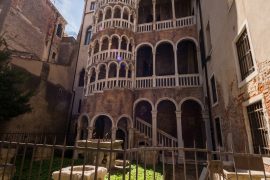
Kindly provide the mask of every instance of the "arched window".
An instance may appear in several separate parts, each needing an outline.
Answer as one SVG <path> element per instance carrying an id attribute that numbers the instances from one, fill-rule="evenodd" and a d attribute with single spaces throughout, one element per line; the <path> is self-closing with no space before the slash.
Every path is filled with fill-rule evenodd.
<path id="1" fill-rule="evenodd" d="M 83 87 L 84 85 L 85 71 L 85 69 L 82 69 L 80 73 L 79 80 L 79 87 Z"/>
<path id="2" fill-rule="evenodd" d="M 95 81 L 96 77 L 96 73 L 95 69 L 92 69 L 90 77 L 90 83 L 96 82 Z"/>
<path id="3" fill-rule="evenodd" d="M 157 76 L 174 75 L 175 73 L 175 67 L 174 50 L 172 44 L 171 44 L 167 42 L 162 42 L 164 43 L 159 44 L 156 49 L 156 69 L 155 71 Z"/>
<path id="4" fill-rule="evenodd" d="M 106 37 L 105 37 L 102 42 L 102 45 L 101 50 L 104 51 L 109 49 L 109 39 Z"/>
<path id="5" fill-rule="evenodd" d="M 121 43 L 121 50 L 127 50 L 127 38 L 125 37 L 123 37 Z"/>
<path id="6" fill-rule="evenodd" d="M 172 4 L 171 0 L 157 0 L 156 3 L 156 21 L 162 21 L 172 19 Z"/>
<path id="7" fill-rule="evenodd" d="M 119 77 L 123 77 L 122 78 L 126 77 L 126 64 L 125 63 L 121 63 L 119 71 Z"/>
<path id="8" fill-rule="evenodd" d="M 109 72 L 108 76 L 109 78 L 113 78 L 117 77 L 117 65 L 115 63 L 111 63 L 109 67 Z"/>
<path id="9" fill-rule="evenodd" d="M 128 20 L 129 16 L 129 12 L 127 8 L 124 8 L 123 15 L 123 19 Z"/>
<path id="10" fill-rule="evenodd" d="M 106 67 L 103 63 L 100 67 L 99 71 L 98 80 L 101 80 L 106 78 Z"/>
<path id="11" fill-rule="evenodd" d="M 63 29 L 62 24 L 58 24 L 57 27 L 56 35 L 60 38 L 62 37 Z"/>
<path id="12" fill-rule="evenodd" d="M 111 49 L 118 49 L 119 44 L 119 40 L 117 36 L 114 36 L 112 39 Z"/>
<path id="13" fill-rule="evenodd" d="M 149 23 L 153 21 L 153 7 L 152 0 L 141 0 L 139 4 L 138 17 L 138 24 Z"/>
<path id="14" fill-rule="evenodd" d="M 98 53 L 99 51 L 99 41 L 97 40 L 94 47 L 94 54 Z"/>
<path id="15" fill-rule="evenodd" d="M 151 47 L 147 45 L 144 45 L 138 49 L 137 52 L 136 65 L 137 63 L 136 70 L 136 76 L 139 77 L 148 77 L 153 75 L 153 56 L 152 49 Z"/>
<path id="16" fill-rule="evenodd" d="M 111 8 L 109 8 L 106 10 L 105 17 L 105 21 L 107 19 L 111 19 L 112 15 L 112 11 Z"/>
<path id="17" fill-rule="evenodd" d="M 121 9 L 118 7 L 117 6 L 114 10 L 114 18 L 121 18 Z"/>
<path id="18" fill-rule="evenodd" d="M 88 27 L 86 32 L 84 45 L 89 45 L 91 40 L 92 34 L 92 26 Z"/>

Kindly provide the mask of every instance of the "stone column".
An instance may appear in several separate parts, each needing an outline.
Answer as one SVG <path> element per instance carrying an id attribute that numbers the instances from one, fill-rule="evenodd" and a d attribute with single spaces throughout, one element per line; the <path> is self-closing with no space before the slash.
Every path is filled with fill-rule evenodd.
<path id="1" fill-rule="evenodd" d="M 183 139 L 182 134 L 182 126 L 181 115 L 181 111 L 176 111 L 175 114 L 176 112 L 177 126 L 177 133 L 178 143 L 178 147 L 184 147 Z"/>
<path id="2" fill-rule="evenodd" d="M 99 69 L 96 69 L 96 74 L 95 81 L 95 85 L 94 90 L 97 91 L 97 84 L 99 73 Z"/>
<path id="3" fill-rule="evenodd" d="M 153 30 L 156 30 L 156 0 L 154 0 L 152 1 L 153 7 Z"/>
<path id="4" fill-rule="evenodd" d="M 174 51 L 175 65 L 175 76 L 176 86 L 179 86 L 179 81 L 178 68 L 177 53 L 177 44 L 175 48 L 174 46 Z"/>
<path id="5" fill-rule="evenodd" d="M 117 127 L 112 127 L 112 135 L 111 136 L 112 140 L 116 140 L 116 135 Z"/>
<path id="6" fill-rule="evenodd" d="M 86 85 L 86 92 L 84 96 L 88 96 L 89 95 L 89 91 L 90 81 L 91 75 L 87 73 L 87 81 L 85 87 Z"/>
<path id="7" fill-rule="evenodd" d="M 128 138 L 129 136 L 128 143 L 128 148 L 132 148 L 133 146 L 134 133 L 134 129 L 132 128 L 131 127 L 128 131 Z"/>
<path id="8" fill-rule="evenodd" d="M 156 87 L 156 53 L 157 52 L 153 51 L 153 77 L 152 75 L 153 79 L 153 87 Z"/>
<path id="9" fill-rule="evenodd" d="M 92 139 L 94 137 L 92 137 L 94 129 L 94 127 L 90 127 L 89 125 L 88 130 L 88 140 Z"/>
<path id="10" fill-rule="evenodd" d="M 157 146 L 157 111 L 153 110 L 152 111 L 152 146 Z"/>
<path id="11" fill-rule="evenodd" d="M 173 27 L 176 27 L 176 21 L 175 8 L 175 4 L 174 0 L 171 0 L 172 4 L 172 8 L 173 18 Z"/>
<path id="12" fill-rule="evenodd" d="M 206 143 L 208 150 L 213 150 L 212 141 L 211 135 L 210 120 L 209 115 L 207 111 L 203 111 L 205 112 L 202 112 L 202 117 L 205 125 L 206 139 Z"/>

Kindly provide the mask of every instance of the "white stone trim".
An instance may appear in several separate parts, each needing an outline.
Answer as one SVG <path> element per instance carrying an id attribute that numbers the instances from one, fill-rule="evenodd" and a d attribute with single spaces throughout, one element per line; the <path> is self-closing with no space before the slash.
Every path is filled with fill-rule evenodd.
<path id="1" fill-rule="evenodd" d="M 248 140 L 248 142 L 250 153 L 254 153 L 253 143 L 251 133 L 251 129 L 249 120 L 247 110 L 247 106 L 248 106 L 257 102 L 260 101 L 262 102 L 262 104 L 264 115 L 266 121 L 268 132 L 268 139 L 270 139 L 270 129 L 268 113 L 266 112 L 266 108 L 263 94 L 260 94 L 256 96 L 251 98 L 248 100 L 242 103 L 244 119 L 246 129 Z"/>
<path id="2" fill-rule="evenodd" d="M 202 102 L 198 99 L 194 97 L 187 97 L 183 98 L 180 102 L 179 105 L 180 111 L 181 109 L 181 108 L 184 102 L 188 100 L 193 100 L 197 102 L 201 107 L 202 112 L 206 111 L 205 110 L 205 107 Z"/>
<path id="3" fill-rule="evenodd" d="M 176 111 L 179 111 L 179 107 L 177 103 L 174 99 L 168 97 L 164 97 L 159 99 L 158 100 L 155 104 L 155 106 L 154 110 L 157 111 L 158 106 L 160 102 L 165 101 L 166 101 L 166 100 L 171 102 L 175 105 Z"/>
<path id="4" fill-rule="evenodd" d="M 106 116 L 110 119 L 112 124 L 112 128 L 116 127 L 114 121 L 114 119 L 107 113 L 100 113 L 96 115 L 91 119 L 90 126 L 90 127 L 94 127 L 96 121 L 98 117 L 102 116 Z"/>
<path id="5" fill-rule="evenodd" d="M 242 25 L 238 32 L 237 36 L 235 38 L 232 43 L 234 55 L 235 62 L 237 75 L 238 83 L 238 88 L 240 88 L 250 81 L 256 76 L 257 76 L 258 72 L 258 68 L 257 66 L 255 54 L 254 50 L 251 36 L 247 20 L 245 20 Z M 241 75 L 239 61 L 237 51 L 236 43 L 245 29 L 247 30 L 248 37 L 251 51 L 252 59 L 253 59 L 254 69 L 255 69 L 253 73 L 252 73 L 247 77 L 243 80 Z"/>

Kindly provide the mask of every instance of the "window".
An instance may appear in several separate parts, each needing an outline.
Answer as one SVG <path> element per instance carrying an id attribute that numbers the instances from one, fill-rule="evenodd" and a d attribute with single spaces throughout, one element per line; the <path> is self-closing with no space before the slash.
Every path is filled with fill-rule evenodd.
<path id="1" fill-rule="evenodd" d="M 83 87 L 84 85 L 85 71 L 85 69 L 82 69 L 80 73 L 79 80 L 79 87 Z"/>
<path id="2" fill-rule="evenodd" d="M 212 102 L 213 104 L 217 103 L 217 99 L 218 101 L 217 96 L 217 92 L 216 83 L 214 75 L 213 75 L 210 80 L 211 86 L 212 98 Z"/>
<path id="3" fill-rule="evenodd" d="M 90 11 L 94 11 L 95 9 L 95 2 L 91 2 L 90 7 Z"/>
<path id="4" fill-rule="evenodd" d="M 221 147 L 223 146 L 222 133 L 221 126 L 221 122 L 219 117 L 215 118 L 215 128 L 216 132 L 217 144 L 220 148 Z"/>
<path id="5" fill-rule="evenodd" d="M 55 60 L 56 56 L 56 54 L 57 53 L 53 52 L 52 57 L 53 60 Z"/>
<path id="6" fill-rule="evenodd" d="M 250 46 L 249 38 L 248 36 L 247 29 L 245 28 L 238 38 L 236 42 L 236 47 L 238 59 L 239 64 L 239 68 L 241 77 L 241 81 L 242 80 L 246 79 L 249 75 L 255 71 L 252 54 Z"/>
<path id="7" fill-rule="evenodd" d="M 254 153 L 260 153 L 265 154 L 269 153 L 268 137 L 268 133 L 267 124 L 263 109 L 262 101 L 261 100 L 259 101 L 247 106 L 247 113 L 250 127 L 252 140 L 253 145 Z"/>
<path id="8" fill-rule="evenodd" d="M 62 36 L 63 29 L 62 24 L 58 24 L 56 34 L 60 39 Z"/>
<path id="9" fill-rule="evenodd" d="M 206 29 L 206 36 L 207 40 L 206 38 L 207 41 L 208 53 L 210 53 L 212 49 L 211 34 L 210 25 L 208 21 Z"/>
<path id="10" fill-rule="evenodd" d="M 86 32 L 84 45 L 89 45 L 92 37 L 92 26 L 88 27 L 88 28 Z"/>

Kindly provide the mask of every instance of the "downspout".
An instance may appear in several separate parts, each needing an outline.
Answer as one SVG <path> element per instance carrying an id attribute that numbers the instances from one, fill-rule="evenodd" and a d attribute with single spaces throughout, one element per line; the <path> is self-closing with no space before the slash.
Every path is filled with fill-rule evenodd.
<path id="1" fill-rule="evenodd" d="M 212 116 L 212 111 L 210 98 L 210 94 L 208 78 L 208 72 L 207 63 L 210 59 L 211 57 L 208 56 L 207 58 L 205 55 L 205 40 L 204 36 L 203 21 L 202 14 L 201 3 L 200 1 L 202 0 L 197 0 L 199 7 L 199 12 L 201 28 L 201 37 L 200 35 L 202 42 L 201 52 L 202 64 L 203 68 L 205 68 L 204 74 L 205 76 L 206 89 L 207 93 L 207 103 L 209 116 L 210 126 L 210 132 L 212 143 L 212 150 L 216 151 L 216 144 L 215 139 L 213 134 L 214 132 L 214 128 Z"/>
<path id="2" fill-rule="evenodd" d="M 76 63 L 74 76 L 73 79 L 72 94 L 73 94 L 72 96 L 71 109 L 69 113 L 68 123 L 68 127 L 66 133 L 67 135 L 70 132 L 71 122 L 73 110 L 75 98 L 75 92 L 74 87 L 75 89 L 76 76 L 78 64 L 80 52 L 81 47 L 81 43 L 83 32 L 84 25 L 85 23 L 85 19 L 87 4 L 87 0 L 85 2 L 83 17 L 82 20 L 81 31 L 78 33 L 80 33 L 79 38 L 79 47 L 77 53 L 77 58 L 76 56 L 77 61 Z"/>
<path id="3" fill-rule="evenodd" d="M 48 63 L 50 58 L 51 52 L 51 51 L 54 39 L 56 31 L 56 25 L 58 21 L 59 15 L 57 11 L 57 14 L 54 25 L 53 35 L 52 36 L 50 45 L 49 49 L 48 58 L 47 56 L 47 61 Z"/>

